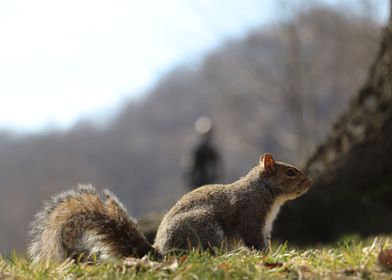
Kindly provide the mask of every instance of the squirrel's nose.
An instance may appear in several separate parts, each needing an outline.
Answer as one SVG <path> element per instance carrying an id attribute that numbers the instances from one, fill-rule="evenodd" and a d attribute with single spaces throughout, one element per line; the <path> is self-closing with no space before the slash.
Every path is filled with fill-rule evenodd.
<path id="1" fill-rule="evenodd" d="M 310 178 L 306 177 L 301 181 L 301 185 L 306 188 L 309 188 L 312 184 L 312 180 Z"/>

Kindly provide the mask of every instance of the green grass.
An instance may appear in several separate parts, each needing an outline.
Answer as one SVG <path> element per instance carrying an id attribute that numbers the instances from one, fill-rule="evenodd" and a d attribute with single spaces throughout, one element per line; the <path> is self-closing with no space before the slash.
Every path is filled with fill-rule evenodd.
<path id="1" fill-rule="evenodd" d="M 359 242 L 355 241 L 343 242 L 335 246 L 306 249 L 295 249 L 285 245 L 274 248 L 270 254 L 266 255 L 241 249 L 212 256 L 207 253 L 193 252 L 186 256 L 176 257 L 172 256 L 161 262 L 152 262 L 146 258 L 141 260 L 133 259 L 118 260 L 99 264 L 75 264 L 71 261 L 66 261 L 60 264 L 50 263 L 34 265 L 25 259 L 14 256 L 9 259 L 0 258 L 0 279 L 148 279 L 294 279 L 392 279 L 392 272 L 385 271 L 378 266 L 377 257 L 381 248 L 392 245 L 391 240 L 386 238 L 377 238 L 370 241 Z"/>

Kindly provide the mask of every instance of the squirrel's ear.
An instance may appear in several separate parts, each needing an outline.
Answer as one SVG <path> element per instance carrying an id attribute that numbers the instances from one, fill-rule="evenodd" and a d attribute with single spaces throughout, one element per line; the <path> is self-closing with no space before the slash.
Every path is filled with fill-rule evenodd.
<path id="1" fill-rule="evenodd" d="M 269 173 L 273 173 L 275 171 L 276 165 L 276 164 L 271 154 L 267 153 L 261 156 L 260 161 L 262 167 L 265 171 Z"/>

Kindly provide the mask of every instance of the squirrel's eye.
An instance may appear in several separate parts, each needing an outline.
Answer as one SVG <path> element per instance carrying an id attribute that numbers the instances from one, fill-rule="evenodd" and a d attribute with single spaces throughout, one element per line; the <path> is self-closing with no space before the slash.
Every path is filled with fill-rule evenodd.
<path id="1" fill-rule="evenodd" d="M 289 177 L 294 177 L 296 174 L 294 170 L 293 169 L 289 169 L 285 171 L 285 175 Z"/>

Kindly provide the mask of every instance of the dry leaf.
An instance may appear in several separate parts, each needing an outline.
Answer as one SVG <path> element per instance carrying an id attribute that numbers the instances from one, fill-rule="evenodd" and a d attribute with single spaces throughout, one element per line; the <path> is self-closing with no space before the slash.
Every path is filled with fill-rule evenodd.
<path id="1" fill-rule="evenodd" d="M 180 259 L 179 260 L 178 259 L 179 263 L 181 263 L 185 262 L 188 258 L 188 256 L 184 255 L 178 258 Z"/>
<path id="2" fill-rule="evenodd" d="M 383 267 L 384 269 L 388 270 L 392 270 L 392 248 L 388 248 L 388 249 L 381 250 L 378 257 L 378 261 L 379 265 Z"/>
<path id="3" fill-rule="evenodd" d="M 344 275 L 348 276 L 352 276 L 357 274 L 358 272 L 357 270 L 353 269 L 346 269 L 343 271 Z"/>
<path id="4" fill-rule="evenodd" d="M 220 263 L 218 266 L 218 268 L 224 271 L 225 272 L 227 272 L 229 269 L 229 265 L 226 263 Z"/>
<path id="5" fill-rule="evenodd" d="M 268 262 L 264 261 L 262 264 L 266 267 L 270 269 L 273 269 L 278 267 L 282 267 L 283 265 L 283 263 L 279 262 Z"/>

